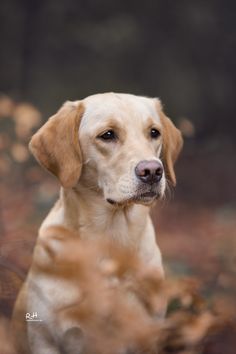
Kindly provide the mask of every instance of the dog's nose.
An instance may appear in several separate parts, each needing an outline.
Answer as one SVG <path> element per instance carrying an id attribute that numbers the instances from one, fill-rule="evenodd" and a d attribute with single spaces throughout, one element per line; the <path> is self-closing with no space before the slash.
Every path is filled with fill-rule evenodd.
<path id="1" fill-rule="evenodd" d="M 144 160 L 140 162 L 139 162 L 137 166 L 135 168 L 135 173 L 136 175 L 142 182 L 152 184 L 157 183 L 161 180 L 163 173 L 163 167 L 160 161 L 152 160 L 148 161 Z"/>

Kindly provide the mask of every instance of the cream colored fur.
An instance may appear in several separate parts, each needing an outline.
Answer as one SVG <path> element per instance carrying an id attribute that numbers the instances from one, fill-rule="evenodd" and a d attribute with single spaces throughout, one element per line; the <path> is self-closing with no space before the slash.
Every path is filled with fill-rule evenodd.
<path id="1" fill-rule="evenodd" d="M 162 261 L 153 226 L 149 215 L 150 207 L 158 198 L 162 198 L 165 192 L 167 183 L 176 184 L 173 166 L 182 146 L 182 139 L 179 132 L 164 114 L 159 100 L 127 94 L 106 93 L 94 95 L 80 101 L 68 102 L 33 136 L 30 147 L 37 160 L 60 180 L 62 186 L 59 200 L 50 212 L 40 227 L 38 243 L 47 237 L 47 227 L 57 225 L 78 231 L 81 239 L 111 239 L 133 249 L 145 263 L 156 267 L 159 272 L 163 274 Z M 49 332 L 56 344 L 58 332 L 53 325 L 53 310 L 61 304 L 72 303 L 76 293 L 67 281 L 59 283 L 54 279 L 45 279 L 33 265 L 47 263 L 47 254 L 35 251 L 33 263 L 23 289 L 16 304 L 14 316 L 14 326 L 21 340 L 18 346 L 18 353 L 52 354 L 60 352 L 57 346 L 48 341 Z M 134 172 L 136 165 L 143 160 L 155 160 L 164 165 L 164 173 L 160 182 L 153 187 L 140 183 Z M 37 311 L 44 324 L 31 322 L 25 323 L 25 312 L 35 312 Z M 115 131 L 117 139 L 110 141 L 101 140 L 101 135 L 109 130 Z M 161 133 L 157 139 L 150 139 L 150 131 L 153 127 Z M 151 187 L 155 191 L 151 196 L 145 196 Z M 44 296 L 49 300 L 50 306 L 45 307 Z"/>

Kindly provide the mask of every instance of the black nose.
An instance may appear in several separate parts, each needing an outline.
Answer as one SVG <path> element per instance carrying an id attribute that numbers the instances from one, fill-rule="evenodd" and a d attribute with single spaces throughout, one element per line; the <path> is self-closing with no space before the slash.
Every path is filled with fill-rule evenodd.
<path id="1" fill-rule="evenodd" d="M 161 180 L 163 173 L 163 167 L 160 161 L 152 160 L 148 161 L 144 160 L 140 162 L 139 162 L 137 166 L 135 168 L 135 173 L 136 175 L 142 182 L 152 184 L 157 183 Z"/>

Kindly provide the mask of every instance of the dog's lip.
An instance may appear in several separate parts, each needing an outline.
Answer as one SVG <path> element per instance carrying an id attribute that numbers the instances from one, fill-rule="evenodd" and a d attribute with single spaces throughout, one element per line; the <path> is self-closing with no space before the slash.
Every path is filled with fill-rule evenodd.
<path id="1" fill-rule="evenodd" d="M 147 192 L 141 193 L 134 197 L 143 198 L 147 198 L 145 197 L 151 198 L 156 197 L 158 194 L 158 192 L 153 191 L 149 191 Z"/>
<path id="2" fill-rule="evenodd" d="M 131 198 L 131 201 L 136 202 L 136 201 L 139 202 L 143 201 L 144 202 L 151 202 L 156 199 L 160 196 L 160 193 L 157 191 L 148 191 L 150 192 L 145 192 L 137 194 Z"/>
<path id="3" fill-rule="evenodd" d="M 117 204 L 117 202 L 115 200 L 108 198 L 105 200 L 112 205 Z"/>
<path id="4" fill-rule="evenodd" d="M 149 192 L 144 192 L 140 193 L 140 192 L 123 201 L 116 201 L 112 199 L 108 198 L 105 200 L 112 205 L 120 205 L 127 204 L 131 202 L 142 201 L 143 199 L 144 203 L 146 201 L 151 201 L 158 198 L 160 195 L 161 194 L 157 191 L 147 191 Z"/>

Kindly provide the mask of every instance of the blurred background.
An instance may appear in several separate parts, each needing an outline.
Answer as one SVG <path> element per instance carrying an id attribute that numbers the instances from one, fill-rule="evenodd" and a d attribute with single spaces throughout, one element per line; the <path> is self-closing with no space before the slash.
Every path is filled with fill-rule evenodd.
<path id="1" fill-rule="evenodd" d="M 178 185 L 169 198 L 154 209 L 152 213 L 167 273 L 173 276 L 196 276 L 204 285 L 204 297 L 220 311 L 231 313 L 235 295 L 236 249 L 236 121 L 235 116 L 236 2 L 232 0 L 224 1 L 185 0 L 177 1 L 165 0 L 147 1 L 71 0 L 2 0 L 0 7 L 0 40 L 1 44 L 0 67 L 0 195 L 0 287 L 1 313 L 9 316 L 19 287 L 29 267 L 38 227 L 57 197 L 59 185 L 56 180 L 41 169 L 29 154 L 27 146 L 32 133 L 67 100 L 76 100 L 97 92 L 116 91 L 158 97 L 162 100 L 166 112 L 181 130 L 185 139 L 184 149 L 176 168 Z M 230 353 L 221 337 L 225 349 L 216 353 Z"/>

